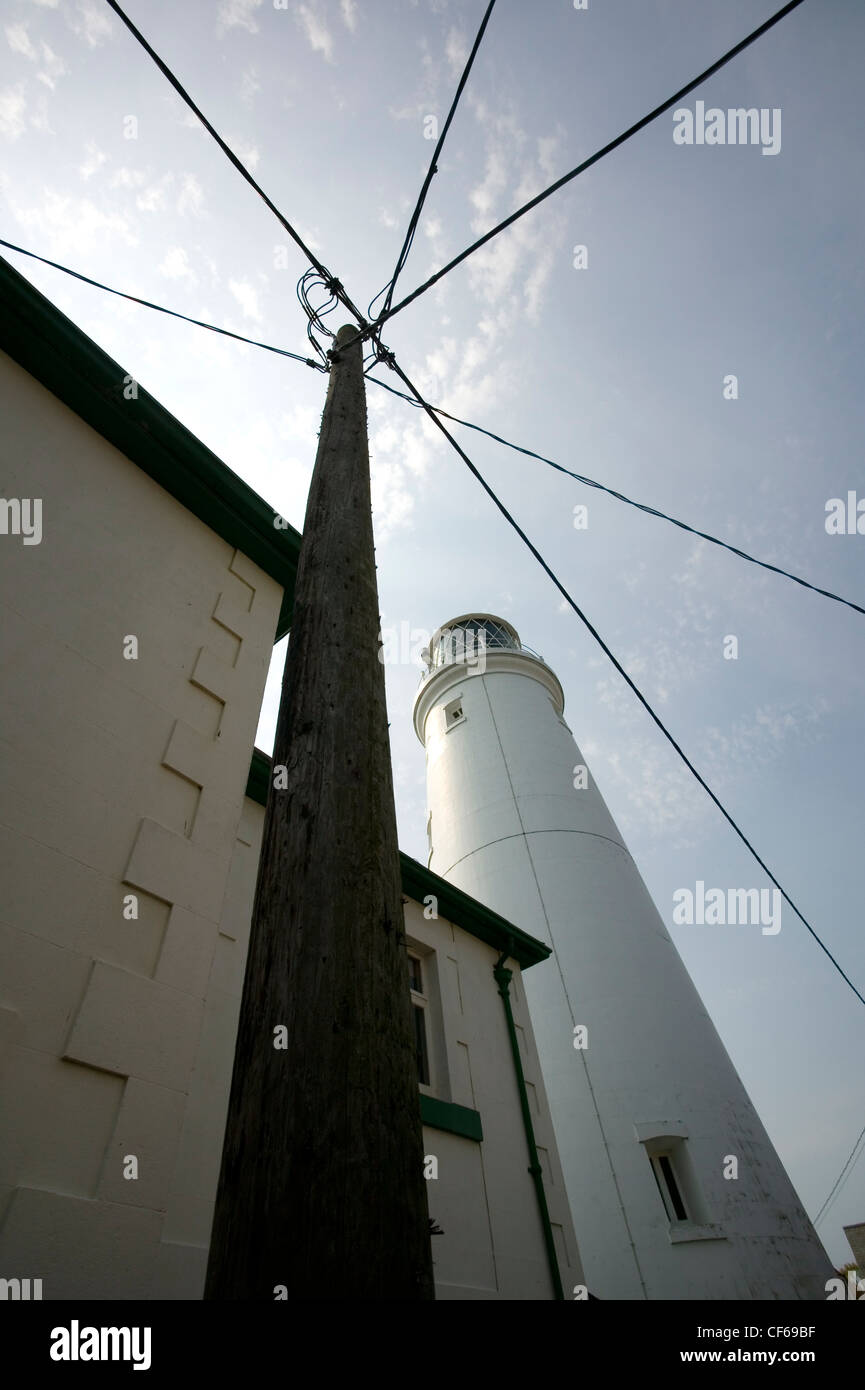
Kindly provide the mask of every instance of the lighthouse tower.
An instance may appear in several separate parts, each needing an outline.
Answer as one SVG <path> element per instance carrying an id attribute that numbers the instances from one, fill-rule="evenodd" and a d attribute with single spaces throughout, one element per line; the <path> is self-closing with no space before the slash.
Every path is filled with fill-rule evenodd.
<path id="1" fill-rule="evenodd" d="M 555 674 L 504 619 L 481 613 L 453 619 L 434 636 L 414 709 L 414 728 L 426 748 L 431 869 L 552 947 L 550 958 L 526 974 L 524 983 L 575 1227 L 591 1293 L 608 1299 L 823 1299 L 832 1268 L 564 720 L 564 694 Z"/>

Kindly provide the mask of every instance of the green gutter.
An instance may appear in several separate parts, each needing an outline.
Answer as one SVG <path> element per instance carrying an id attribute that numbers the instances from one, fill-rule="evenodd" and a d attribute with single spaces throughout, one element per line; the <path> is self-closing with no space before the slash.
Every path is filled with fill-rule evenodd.
<path id="1" fill-rule="evenodd" d="M 556 1300 L 564 1300 L 564 1293 L 559 1270 L 554 1240 L 543 1182 L 542 1170 L 537 1150 L 517 1037 L 512 1012 L 509 987 L 514 972 L 504 966 L 504 961 L 512 952 L 505 950 L 492 970 L 502 998 L 513 1058 L 530 1161 L 528 1170 L 532 1177 L 536 1194 L 549 1267 Z"/>

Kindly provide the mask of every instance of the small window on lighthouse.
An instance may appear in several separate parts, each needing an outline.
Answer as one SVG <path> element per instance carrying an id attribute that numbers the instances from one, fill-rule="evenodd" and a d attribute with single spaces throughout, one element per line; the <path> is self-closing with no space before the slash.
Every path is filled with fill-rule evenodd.
<path id="1" fill-rule="evenodd" d="M 689 1215 L 673 1166 L 672 1153 L 663 1153 L 652 1157 L 652 1164 L 658 1186 L 668 1214 L 670 1221 L 688 1221 Z"/>
<path id="2" fill-rule="evenodd" d="M 465 720 L 465 716 L 463 712 L 461 697 L 452 701 L 445 706 L 445 729 L 448 730 L 454 725 Z"/>

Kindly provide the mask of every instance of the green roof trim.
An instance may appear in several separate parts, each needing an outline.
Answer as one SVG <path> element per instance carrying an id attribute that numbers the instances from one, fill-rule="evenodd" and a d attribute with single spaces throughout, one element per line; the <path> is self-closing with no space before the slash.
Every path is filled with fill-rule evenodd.
<path id="1" fill-rule="evenodd" d="M 275 638 L 283 637 L 290 624 L 301 536 L 293 527 L 275 528 L 276 513 L 261 497 L 138 384 L 137 399 L 127 400 L 123 394 L 126 371 L 0 256 L 0 348 L 212 530 L 251 559 L 285 590 Z"/>
<path id="2" fill-rule="evenodd" d="M 405 895 L 422 904 L 431 895 L 437 899 L 437 912 L 472 935 L 516 960 L 524 970 L 548 958 L 551 954 L 550 948 L 442 878 L 408 855 L 400 851 L 402 887 Z M 270 776 L 271 758 L 256 747 L 253 752 L 245 795 L 266 807 Z"/>
<path id="3" fill-rule="evenodd" d="M 422 1123 L 428 1127 L 447 1131 L 478 1142 L 484 1141 L 480 1114 L 476 1110 L 432 1097 L 421 1093 L 420 1098 Z"/>
<path id="4" fill-rule="evenodd" d="M 266 808 L 270 779 L 271 760 L 258 749 L 254 749 L 247 780 L 246 795 Z"/>
<path id="5" fill-rule="evenodd" d="M 438 913 L 487 944 L 515 959 L 523 970 L 551 956 L 551 949 L 469 895 L 437 875 L 416 860 L 400 852 L 403 891 L 409 896 L 422 903 L 425 897 L 436 896 Z"/>

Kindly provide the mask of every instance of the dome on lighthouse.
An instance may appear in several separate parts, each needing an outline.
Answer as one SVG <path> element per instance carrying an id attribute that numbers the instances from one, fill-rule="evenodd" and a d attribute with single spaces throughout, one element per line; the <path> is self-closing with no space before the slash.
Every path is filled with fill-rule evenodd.
<path id="1" fill-rule="evenodd" d="M 426 654 L 429 670 L 455 660 L 461 660 L 466 649 L 493 648 L 519 650 L 521 646 L 519 636 L 514 627 L 500 616 L 484 613 L 473 613 L 459 616 L 442 625 L 434 634 Z"/>

